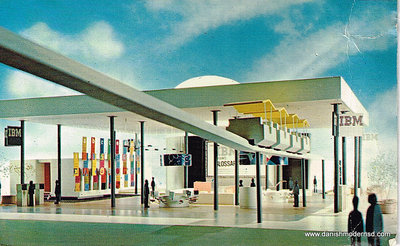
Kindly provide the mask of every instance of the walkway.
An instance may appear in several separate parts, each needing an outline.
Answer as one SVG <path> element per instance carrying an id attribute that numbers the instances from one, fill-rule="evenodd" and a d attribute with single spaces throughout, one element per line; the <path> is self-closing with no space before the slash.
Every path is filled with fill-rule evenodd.
<path id="1" fill-rule="evenodd" d="M 144 210 L 140 205 L 140 197 L 116 198 L 116 208 L 110 209 L 110 200 L 101 200 L 70 203 L 64 202 L 57 206 L 47 201 L 44 205 L 32 208 L 11 206 L 0 206 L 0 220 L 1 226 L 0 243 L 13 245 L 18 244 L 24 244 L 32 240 L 41 244 L 66 244 L 77 240 L 86 244 L 105 244 L 114 240 L 117 245 L 131 245 L 131 240 L 135 240 L 135 244 L 143 244 L 152 245 L 161 243 L 182 245 L 186 244 L 195 245 L 265 245 L 266 241 L 274 239 L 272 245 L 318 245 L 322 244 L 341 245 L 349 243 L 347 237 L 306 237 L 304 233 L 312 231 L 327 232 L 343 232 L 347 230 L 347 216 L 349 211 L 333 214 L 332 199 L 329 195 L 325 201 L 318 196 L 308 197 L 307 207 L 293 208 L 291 204 L 271 203 L 263 205 L 263 223 L 256 223 L 256 209 L 241 209 L 235 206 L 219 206 L 219 210 L 215 212 L 212 205 L 192 205 L 188 208 L 158 208 L 158 204 L 152 203 L 150 209 Z M 395 233 L 397 229 L 397 214 L 384 215 L 385 231 Z M 368 205 L 361 201 L 360 210 L 364 216 Z M 257 240 L 250 244 L 246 244 L 244 240 Z M 17 237 L 19 231 L 25 235 Z M 36 233 L 23 233 L 32 230 Z M 18 238 L 23 241 L 12 241 Z M 291 240 L 298 243 L 290 244 Z"/>

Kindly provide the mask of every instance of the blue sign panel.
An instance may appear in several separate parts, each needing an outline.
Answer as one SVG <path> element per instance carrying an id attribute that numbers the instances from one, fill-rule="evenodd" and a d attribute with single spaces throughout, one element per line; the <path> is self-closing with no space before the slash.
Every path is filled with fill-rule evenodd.
<path id="1" fill-rule="evenodd" d="M 273 156 L 268 160 L 267 165 L 288 165 L 288 157 Z"/>
<path id="2" fill-rule="evenodd" d="M 161 156 L 161 166 L 191 166 L 192 164 L 192 155 L 190 154 L 165 154 Z"/>

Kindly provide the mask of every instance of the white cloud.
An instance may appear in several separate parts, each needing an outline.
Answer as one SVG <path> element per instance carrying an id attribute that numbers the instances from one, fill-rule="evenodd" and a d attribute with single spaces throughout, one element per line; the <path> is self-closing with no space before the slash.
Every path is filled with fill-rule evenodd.
<path id="1" fill-rule="evenodd" d="M 313 77 L 318 75 L 330 68 L 342 62 L 346 59 L 346 40 L 343 36 L 340 29 L 340 25 L 336 24 L 321 30 L 305 38 L 300 37 L 296 38 L 289 36 L 284 39 L 274 50 L 263 57 L 256 62 L 253 68 L 248 75 L 248 81 L 265 80 L 274 80 L 289 79 Z M 350 49 L 350 53 L 354 53 L 354 49 Z"/>
<path id="2" fill-rule="evenodd" d="M 87 57 L 92 57 L 93 55 L 97 58 L 102 60 L 107 59 L 112 59 L 120 57 L 124 51 L 124 46 L 122 42 L 116 39 L 113 29 L 108 23 L 102 21 L 93 24 L 84 31 L 80 36 L 83 42 L 81 46 L 85 53 Z"/>
<path id="3" fill-rule="evenodd" d="M 368 179 L 372 184 L 380 183 L 374 178 L 376 170 L 374 168 L 379 167 L 379 174 L 385 169 L 390 168 L 390 173 L 393 173 L 393 180 L 396 180 L 397 170 L 396 172 L 398 153 L 398 149 L 397 138 L 398 134 L 397 127 L 397 105 L 398 101 L 397 96 L 397 88 L 395 87 L 382 93 L 377 94 L 373 101 L 368 107 L 368 111 L 370 115 L 370 126 L 365 129 L 365 132 L 374 134 L 377 137 L 364 139 L 363 144 L 363 157 L 366 163 L 366 172 L 370 175 Z M 382 159 L 376 159 L 378 158 L 384 158 Z M 389 180 L 385 180 L 386 183 Z"/>
<path id="4" fill-rule="evenodd" d="M 77 92 L 67 88 L 45 80 L 21 71 L 13 71 L 9 73 L 6 79 L 8 87 L 8 92 L 12 98 L 30 97 L 51 96 L 56 96 L 69 95 L 80 94 Z"/>
<path id="5" fill-rule="evenodd" d="M 76 35 L 66 35 L 51 29 L 46 23 L 40 22 L 21 32 L 22 35 L 35 42 L 50 49 L 72 58 L 88 64 L 93 64 L 104 71 L 117 77 L 125 78 L 129 81 L 131 72 L 122 72 L 120 68 L 127 68 L 117 60 L 124 54 L 125 47 L 123 43 L 117 39 L 116 35 L 112 27 L 106 22 L 100 21 L 93 23 Z M 8 91 L 11 97 L 26 97 L 49 96 L 56 96 L 78 94 L 77 92 L 23 72 L 19 71 L 11 71 L 7 78 Z"/>
<path id="6" fill-rule="evenodd" d="M 46 23 L 40 22 L 25 30 L 21 34 L 31 40 L 58 52 L 68 56 L 84 56 L 85 59 L 93 59 L 101 61 L 118 58 L 124 53 L 124 46 L 122 42 L 117 39 L 112 27 L 107 23 L 103 21 L 99 21 L 94 23 L 77 35 L 65 35 L 56 31 L 51 29 Z"/>
<path id="7" fill-rule="evenodd" d="M 153 0 L 148 0 L 145 5 L 150 11 L 157 12 L 169 12 L 177 15 L 177 21 L 171 24 L 171 33 L 164 41 L 164 45 L 171 49 L 176 48 L 190 41 L 200 35 L 210 30 L 215 29 L 223 25 L 227 25 L 239 20 L 247 20 L 257 16 L 275 14 L 282 10 L 291 6 L 301 4 L 311 0 L 287 0 L 283 1 L 263 0 L 254 0 L 250 1 L 244 0 L 233 0 L 229 1 L 211 0 L 204 1 L 190 0 L 186 1 L 172 0 L 165 1 Z"/>
<path id="8" fill-rule="evenodd" d="M 251 81 L 264 80 L 277 80 L 316 77 L 323 75 L 326 71 L 349 59 L 350 56 L 367 51 L 376 50 L 383 50 L 395 43 L 391 31 L 395 25 L 393 16 L 376 14 L 378 17 L 371 17 L 369 11 L 365 11 L 365 14 L 360 14 L 350 19 L 348 24 L 338 22 L 308 35 L 298 35 L 294 29 L 292 21 L 285 19 L 275 27 L 276 31 L 289 28 L 290 35 L 285 36 L 283 40 L 273 50 L 256 61 L 247 76 L 247 80 Z"/>
<path id="9" fill-rule="evenodd" d="M 396 151 L 397 145 L 397 104 L 397 88 L 395 87 L 391 89 L 382 93 L 377 94 L 374 100 L 368 108 L 369 116 L 370 114 L 370 126 L 365 130 L 378 134 L 378 147 L 380 151 Z"/>

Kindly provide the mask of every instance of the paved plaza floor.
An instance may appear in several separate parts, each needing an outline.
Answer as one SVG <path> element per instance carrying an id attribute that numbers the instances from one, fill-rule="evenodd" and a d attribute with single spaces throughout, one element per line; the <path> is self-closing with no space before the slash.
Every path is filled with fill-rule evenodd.
<path id="1" fill-rule="evenodd" d="M 350 204 L 351 196 L 345 211 L 338 213 L 333 213 L 333 198 L 329 195 L 324 201 L 319 194 L 307 198 L 307 207 L 294 208 L 292 204 L 275 202 L 268 203 L 264 202 L 262 212 L 263 223 L 257 223 L 256 209 L 243 209 L 238 206 L 220 205 L 218 211 L 214 211 L 213 206 L 192 204 L 187 208 L 159 208 L 157 203 L 151 203 L 150 209 L 142 209 L 139 196 L 120 198 L 116 199 L 116 207 L 112 209 L 110 199 L 79 202 L 63 202 L 58 205 L 46 201 L 44 205 L 34 207 L 0 206 L 0 244 L 7 245 L 65 245 L 73 243 L 83 245 L 256 245 L 348 245 L 351 241 L 346 237 L 337 233 L 347 231 L 347 216 L 351 209 Z M 397 213 L 383 215 L 385 232 L 391 233 L 391 236 L 382 238 L 385 242 L 394 237 L 397 230 Z M 365 220 L 368 204 L 362 196 L 359 209 L 363 214 Z M 305 234 L 313 232 L 321 233 L 320 236 Z M 327 232 L 336 233 L 327 237 Z"/>

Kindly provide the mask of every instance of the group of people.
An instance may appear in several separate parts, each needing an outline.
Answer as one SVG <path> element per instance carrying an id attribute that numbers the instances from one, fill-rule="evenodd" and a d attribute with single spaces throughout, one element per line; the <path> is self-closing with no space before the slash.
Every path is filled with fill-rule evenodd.
<path id="1" fill-rule="evenodd" d="M 377 196 L 374 194 L 370 194 L 368 197 L 368 202 L 371 204 L 367 210 L 365 227 L 364 231 L 364 222 L 363 217 L 361 213 L 358 209 L 359 199 L 357 196 L 354 196 L 352 201 L 353 203 L 353 209 L 350 213 L 348 219 L 348 232 L 351 237 L 351 241 L 352 245 L 361 245 L 361 235 L 365 231 L 368 239 L 368 245 L 380 245 L 380 237 L 379 233 L 383 232 L 383 220 L 381 208 L 377 202 Z"/>
<path id="2" fill-rule="evenodd" d="M 251 180 L 250 187 L 256 187 L 255 181 L 253 177 Z M 239 187 L 243 187 L 243 180 L 239 180 Z"/>
<path id="3" fill-rule="evenodd" d="M 149 197 L 150 193 L 149 184 L 148 180 L 146 179 L 144 183 L 144 208 L 149 208 Z M 154 177 L 152 177 L 151 186 L 152 189 L 151 194 L 153 198 L 155 194 L 155 182 Z"/>
<path id="4" fill-rule="evenodd" d="M 292 177 L 289 177 L 288 184 L 289 188 L 288 186 L 289 190 L 292 190 L 294 186 L 294 181 L 293 183 Z M 313 183 L 314 186 L 313 193 L 317 193 L 317 180 L 316 176 L 314 176 Z"/>
<path id="5" fill-rule="evenodd" d="M 28 206 L 34 206 L 34 201 L 35 185 L 32 180 L 29 182 L 28 193 Z M 58 205 L 61 200 L 61 188 L 59 180 L 56 180 L 55 183 L 55 191 L 56 199 L 54 203 Z"/>

